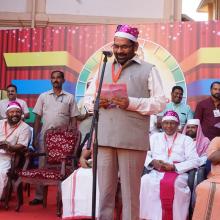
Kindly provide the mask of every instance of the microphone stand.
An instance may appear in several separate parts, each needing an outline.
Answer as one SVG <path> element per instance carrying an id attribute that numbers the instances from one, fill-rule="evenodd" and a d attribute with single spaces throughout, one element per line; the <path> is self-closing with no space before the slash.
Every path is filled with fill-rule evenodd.
<path id="1" fill-rule="evenodd" d="M 103 81 L 105 69 L 107 61 L 107 57 L 110 55 L 104 51 L 103 52 L 104 56 L 102 69 L 100 79 L 99 85 L 95 102 L 94 107 L 94 112 L 91 127 L 90 131 L 90 135 L 88 141 L 87 149 L 91 149 L 92 140 L 93 136 L 93 132 L 95 132 L 94 136 L 93 155 L 93 167 L 92 165 L 93 173 L 92 194 L 92 220 L 95 220 L 96 208 L 96 197 L 97 169 L 97 164 L 98 144 L 98 129 L 99 109 L 99 105 L 100 97 Z"/>

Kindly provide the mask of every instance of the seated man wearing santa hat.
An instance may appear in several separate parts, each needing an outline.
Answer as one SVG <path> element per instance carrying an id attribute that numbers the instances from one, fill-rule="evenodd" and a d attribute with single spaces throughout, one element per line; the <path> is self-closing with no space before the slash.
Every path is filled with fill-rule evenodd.
<path id="1" fill-rule="evenodd" d="M 141 180 L 140 203 L 140 219 L 163 220 L 185 220 L 187 219 L 191 193 L 187 184 L 188 176 L 186 172 L 193 168 L 197 168 L 199 164 L 198 159 L 198 155 L 196 151 L 195 145 L 190 137 L 187 136 L 178 132 L 178 127 L 180 122 L 178 114 L 174 111 L 170 110 L 165 113 L 162 119 L 162 127 L 164 132 L 153 134 L 150 138 L 150 150 L 148 151 L 145 163 L 145 167 L 151 170 L 149 173 L 144 175 Z"/>
<path id="2" fill-rule="evenodd" d="M 2 120 L 0 120 L 0 198 L 1 198 L 3 191 L 4 188 L 7 183 L 7 173 L 11 166 L 11 153 L 15 152 L 19 152 L 28 147 L 28 144 L 30 140 L 31 135 L 31 131 L 29 125 L 22 121 L 22 116 L 23 112 L 21 107 L 19 103 L 15 101 L 9 103 L 7 107 L 6 114 L 7 118 Z"/>

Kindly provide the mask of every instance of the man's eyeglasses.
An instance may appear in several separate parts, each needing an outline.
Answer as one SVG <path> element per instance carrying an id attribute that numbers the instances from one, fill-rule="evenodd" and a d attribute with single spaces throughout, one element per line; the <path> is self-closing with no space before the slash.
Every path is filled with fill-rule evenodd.
<path id="1" fill-rule="evenodd" d="M 113 49 L 118 50 L 120 48 L 122 50 L 126 50 L 134 46 L 132 45 L 134 44 L 126 45 L 121 45 L 113 44 L 112 47 Z"/>

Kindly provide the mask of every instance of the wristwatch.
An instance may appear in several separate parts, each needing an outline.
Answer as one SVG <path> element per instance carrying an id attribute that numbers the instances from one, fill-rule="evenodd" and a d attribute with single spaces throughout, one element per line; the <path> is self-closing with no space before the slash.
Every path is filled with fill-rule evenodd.
<path id="1" fill-rule="evenodd" d="M 148 166 L 150 166 L 148 167 L 153 169 L 154 168 L 153 164 L 153 160 Z"/>

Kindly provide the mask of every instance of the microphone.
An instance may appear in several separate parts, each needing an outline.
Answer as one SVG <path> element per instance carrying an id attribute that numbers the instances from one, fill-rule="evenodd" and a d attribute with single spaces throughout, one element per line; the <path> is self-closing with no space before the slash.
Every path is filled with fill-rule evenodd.
<path id="1" fill-rule="evenodd" d="M 113 53 L 112 51 L 102 51 L 102 52 L 105 56 L 110 57 L 114 54 Z"/>

